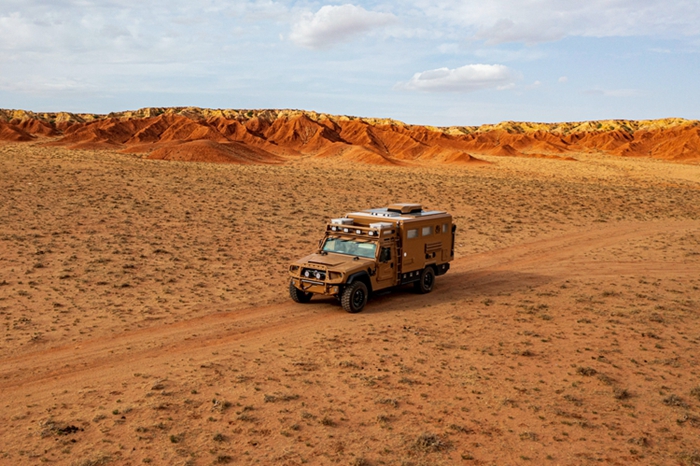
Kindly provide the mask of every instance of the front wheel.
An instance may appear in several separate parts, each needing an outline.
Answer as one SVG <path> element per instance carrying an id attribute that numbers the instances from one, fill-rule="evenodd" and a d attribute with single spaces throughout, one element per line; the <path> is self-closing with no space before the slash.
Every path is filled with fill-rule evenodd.
<path id="1" fill-rule="evenodd" d="M 356 313 L 361 311 L 367 303 L 368 295 L 368 290 L 366 285 L 363 282 L 359 281 L 353 283 L 345 288 L 342 295 L 341 302 L 343 308 L 350 313 Z"/>
<path id="2" fill-rule="evenodd" d="M 435 279 L 435 275 L 434 271 L 432 267 L 426 267 L 421 273 L 419 281 L 415 283 L 415 290 L 421 294 L 425 294 L 431 292 L 433 288 Z"/>
<path id="3" fill-rule="evenodd" d="M 308 303 L 311 299 L 313 293 L 309 292 L 305 292 L 296 288 L 290 280 L 289 287 L 289 293 L 291 298 L 294 302 L 301 303 Z"/>

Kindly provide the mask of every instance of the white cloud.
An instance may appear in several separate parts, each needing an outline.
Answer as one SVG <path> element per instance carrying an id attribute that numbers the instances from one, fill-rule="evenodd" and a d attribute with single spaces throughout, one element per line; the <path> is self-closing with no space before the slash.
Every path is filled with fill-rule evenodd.
<path id="1" fill-rule="evenodd" d="M 568 82 L 568 77 L 566 76 L 561 76 L 558 80 L 559 83 L 564 83 Z"/>
<path id="2" fill-rule="evenodd" d="M 568 37 L 619 37 L 638 36 L 661 37 L 686 37 L 700 35 L 700 11 L 697 0 L 677 0 L 670 2 L 663 0 L 589 0 L 585 2 L 573 2 L 569 0 L 492 0 L 488 2 L 467 2 L 463 0 L 412 0 L 413 4 L 430 20 L 443 27 L 441 31 L 451 30 L 452 34 L 462 34 L 491 44 L 517 42 L 530 44 L 553 41 Z"/>
<path id="3" fill-rule="evenodd" d="M 397 18 L 392 14 L 365 10 L 364 8 L 350 4 L 346 4 L 338 6 L 325 5 L 314 14 L 306 13 L 293 25 L 289 37 L 295 44 L 312 49 L 324 48 L 343 41 L 362 33 L 395 22 Z"/>
<path id="4" fill-rule="evenodd" d="M 590 89 L 583 91 L 583 94 L 588 95 L 596 95 L 608 97 L 632 97 L 637 96 L 641 94 L 639 90 L 633 89 L 601 89 L 597 88 L 595 89 Z"/>
<path id="5" fill-rule="evenodd" d="M 0 90 L 33 94 L 39 95 L 46 94 L 50 94 L 53 92 L 60 92 L 65 93 L 72 92 L 76 93 L 79 92 L 83 93 L 93 91 L 95 86 L 80 80 L 61 77 L 48 77 L 44 78 L 31 78 L 20 81 L 4 79 L 0 79 Z"/>
<path id="6" fill-rule="evenodd" d="M 487 43 L 494 44 L 514 42 L 524 42 L 529 44 L 559 40 L 566 36 L 567 30 L 558 24 L 551 25 L 547 26 L 540 24 L 541 20 L 529 22 L 523 22 L 521 19 L 518 23 L 508 18 L 499 18 L 493 25 L 487 26 L 481 26 L 474 36 L 477 39 L 485 40 Z"/>
<path id="7" fill-rule="evenodd" d="M 438 51 L 442 54 L 457 54 L 460 52 L 460 48 L 459 44 L 455 43 L 443 43 L 445 44 L 440 44 L 438 47 Z"/>
<path id="8" fill-rule="evenodd" d="M 525 47 L 515 50 L 510 50 L 506 48 L 492 47 L 483 47 L 473 51 L 473 55 L 485 61 L 498 62 L 527 62 L 540 60 L 546 57 L 548 55 L 543 51 L 533 47 Z"/>
<path id="9" fill-rule="evenodd" d="M 27 43 L 35 43 L 36 39 L 33 35 L 33 24 L 18 11 L 14 11 L 4 15 L 0 14 L 0 49 L 10 50 L 18 48 Z"/>
<path id="10" fill-rule="evenodd" d="M 121 62 L 132 60 L 137 62 L 199 60 L 205 55 L 214 56 L 222 43 L 243 29 L 247 38 L 260 34 L 260 25 L 282 20 L 289 16 L 289 9 L 281 3 L 269 0 L 243 0 L 231 5 L 205 0 L 196 4 L 182 0 L 156 0 L 145 2 L 138 0 L 5 0 L 0 6 L 0 51 L 42 53 L 48 58 L 62 56 L 62 61 Z"/>
<path id="11" fill-rule="evenodd" d="M 516 73 L 504 65 L 496 64 L 492 65 L 484 64 L 471 64 L 454 69 L 442 68 L 416 73 L 408 82 L 396 84 L 399 89 L 433 92 L 470 92 L 485 89 L 508 89 L 514 87 L 517 77 Z"/>

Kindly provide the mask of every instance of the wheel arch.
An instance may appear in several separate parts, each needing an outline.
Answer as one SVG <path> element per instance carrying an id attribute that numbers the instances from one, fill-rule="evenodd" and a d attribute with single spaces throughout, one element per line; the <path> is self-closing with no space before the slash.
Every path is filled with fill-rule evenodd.
<path id="1" fill-rule="evenodd" d="M 357 281 L 362 281 L 367 287 L 368 293 L 372 293 L 372 286 L 371 281 L 369 275 L 366 271 L 361 271 L 352 274 L 349 276 L 345 284 L 349 285 Z"/>
<path id="2" fill-rule="evenodd" d="M 420 273 L 421 271 L 430 268 L 432 269 L 435 276 L 436 276 L 440 275 L 439 268 L 437 264 L 435 263 L 431 263 L 429 264 L 425 264 L 424 268 L 423 269 L 419 269 Z"/>

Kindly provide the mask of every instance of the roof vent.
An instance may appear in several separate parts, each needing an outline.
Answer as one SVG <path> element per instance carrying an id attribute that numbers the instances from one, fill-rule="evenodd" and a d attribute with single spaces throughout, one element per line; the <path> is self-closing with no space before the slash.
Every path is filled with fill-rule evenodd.
<path id="1" fill-rule="evenodd" d="M 397 212 L 404 214 L 419 213 L 422 211 L 422 207 L 420 204 L 406 203 L 395 203 L 397 204 L 392 204 L 388 206 L 387 211 Z"/>

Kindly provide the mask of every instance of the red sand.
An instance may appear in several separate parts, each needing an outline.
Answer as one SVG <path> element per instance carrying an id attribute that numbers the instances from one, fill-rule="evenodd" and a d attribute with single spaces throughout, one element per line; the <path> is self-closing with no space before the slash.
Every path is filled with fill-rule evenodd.
<path id="1" fill-rule="evenodd" d="M 337 141 L 326 146 L 339 155 L 324 159 L 304 154 L 303 128 L 338 132 L 344 121 L 278 125 L 275 138 L 295 145 L 286 161 L 304 157 L 300 163 L 261 164 L 276 146 L 263 138 L 273 127 L 259 121 L 260 135 L 246 133 L 251 142 L 161 141 L 159 135 L 172 128 L 193 134 L 226 127 L 239 132 L 243 124 L 171 118 L 105 121 L 103 126 L 77 122 L 96 138 L 69 144 L 112 144 L 121 150 L 76 150 L 46 145 L 47 139 L 0 144 L 0 395 L 0 465 L 120 466 L 163 465 L 349 465 L 353 466 L 554 465 L 630 465 L 697 466 L 700 459 L 700 166 L 651 159 L 576 153 L 578 164 L 543 158 L 485 156 L 491 163 L 467 169 L 439 163 L 471 161 L 457 137 L 391 125 L 357 126 L 367 139 L 363 146 Z M 457 228 L 455 259 L 432 293 L 418 296 L 410 288 L 374 295 L 362 313 L 346 314 L 334 298 L 315 297 L 309 304 L 295 304 L 288 296 L 288 263 L 313 251 L 328 219 L 354 209 L 381 206 L 399 200 L 451 211 Z M 433 166 L 401 166 L 419 162 L 386 157 L 378 144 L 396 133 L 391 151 L 428 146 L 423 155 Z M 213 159 L 229 163 L 165 163 L 120 152 L 137 147 L 153 156 L 178 160 Z M 142 131 L 138 145 L 119 143 Z"/>

